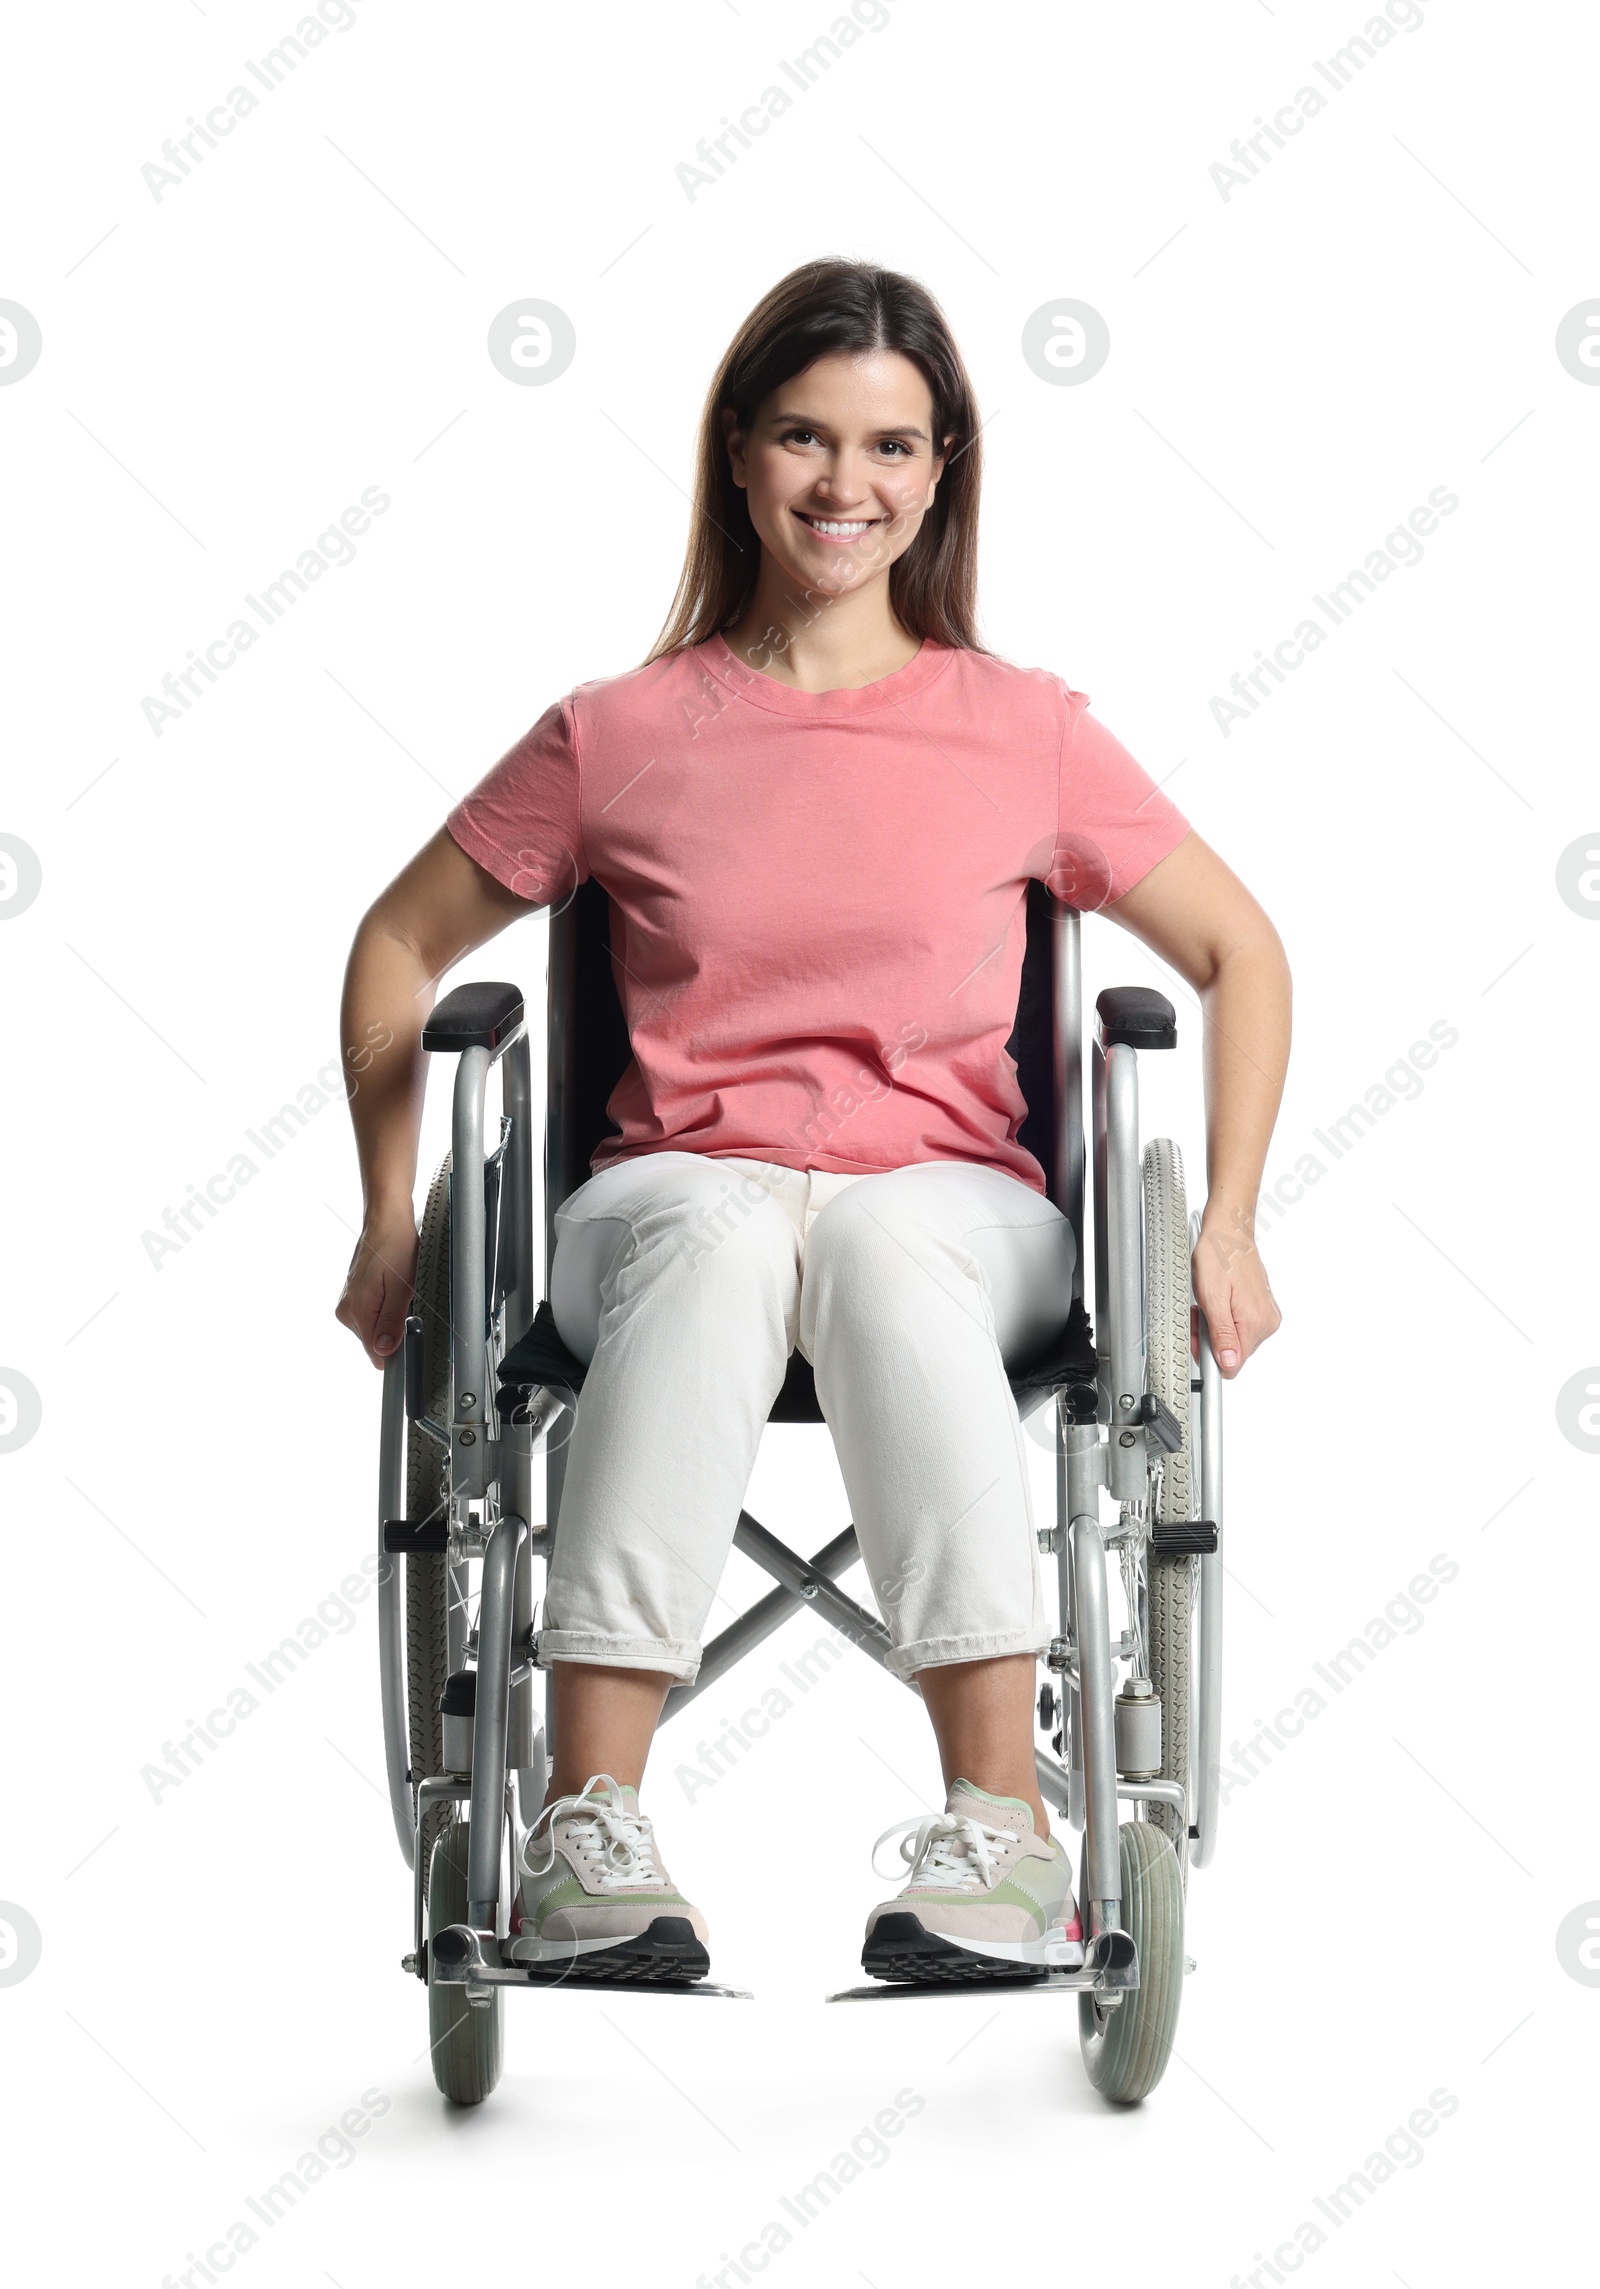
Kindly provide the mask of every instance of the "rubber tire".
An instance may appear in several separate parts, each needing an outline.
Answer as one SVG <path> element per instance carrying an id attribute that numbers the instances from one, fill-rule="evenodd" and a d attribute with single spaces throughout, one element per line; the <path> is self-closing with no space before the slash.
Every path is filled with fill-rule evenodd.
<path id="1" fill-rule="evenodd" d="M 1123 1923 L 1138 1949 L 1140 1985 L 1110 2011 L 1101 2010 L 1088 1992 L 1079 1995 L 1080 2044 L 1089 2081 L 1103 2096 L 1120 2103 L 1138 2103 L 1158 2084 L 1170 2057 L 1181 1999 L 1184 1961 L 1184 1899 L 1178 1856 L 1167 1836 L 1149 1820 L 1122 1824 L 1119 1835 Z M 1087 1871 L 1080 1875 L 1080 1897 L 1086 1897 Z"/>
<path id="2" fill-rule="evenodd" d="M 405 1620 L 409 1758 L 414 1783 L 441 1772 L 443 1763 L 442 1721 L 438 1706 L 448 1676 L 448 1562 L 444 1553 L 421 1553 L 405 1558 Z M 450 1420 L 450 1153 L 446 1154 L 432 1181 L 421 1222 L 416 1282 L 411 1310 L 423 1320 L 424 1410 L 437 1422 Z M 415 1523 L 448 1514 L 448 1450 L 417 1424 L 408 1422 L 406 1444 L 406 1518 Z M 451 1818 L 448 1804 L 429 1807 L 421 1841 L 424 1865 L 431 1866 L 432 1846 Z"/>
<path id="3" fill-rule="evenodd" d="M 464 2106 L 479 2104 L 493 2091 L 502 2069 L 503 1997 L 498 1987 L 485 2007 L 470 2004 L 462 1987 L 434 1985 L 431 1975 L 431 1941 L 437 1930 L 468 1920 L 468 1822 L 452 1819 L 436 1838 L 429 1864 L 426 1929 L 430 1943 L 429 2014 L 430 2050 L 436 2087 L 453 2103 Z"/>
<path id="4" fill-rule="evenodd" d="M 1150 1141 L 1143 1156 L 1146 1387 L 1167 1403 L 1183 1434 L 1180 1449 L 1162 1456 L 1161 1486 L 1152 1521 L 1167 1524 L 1189 1521 L 1193 1513 L 1193 1454 L 1190 1419 L 1192 1275 L 1184 1171 L 1178 1146 L 1165 1138 Z M 1147 1605 L 1149 1674 L 1162 1709 L 1162 1777 L 1189 1785 L 1194 1686 L 1192 1660 L 1197 1561 L 1192 1554 L 1158 1556 L 1147 1554 Z M 1175 1846 L 1179 1839 L 1179 1817 L 1174 1807 L 1150 1803 L 1147 1817 Z"/>

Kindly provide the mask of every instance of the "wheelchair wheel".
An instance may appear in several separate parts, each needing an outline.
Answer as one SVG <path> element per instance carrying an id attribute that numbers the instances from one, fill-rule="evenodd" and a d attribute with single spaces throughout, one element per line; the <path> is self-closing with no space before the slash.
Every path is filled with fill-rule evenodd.
<path id="1" fill-rule="evenodd" d="M 415 1781 L 440 1773 L 443 1763 L 442 1721 L 438 1706 L 448 1675 L 448 1562 L 444 1553 L 419 1553 L 405 1557 L 406 1659 L 410 1768 Z M 435 1422 L 448 1422 L 450 1407 L 450 1156 L 447 1152 L 431 1184 L 421 1223 L 413 1309 L 423 1323 L 424 1410 Z M 445 1514 L 448 1505 L 448 1451 L 417 1423 L 408 1422 L 406 1437 L 406 1518 L 419 1523 Z M 425 1865 L 431 1865 L 430 1854 L 449 1817 L 448 1805 L 430 1807 L 420 1841 Z"/>
<path id="2" fill-rule="evenodd" d="M 1079 1995 L 1080 2042 L 1086 2070 L 1093 2086 L 1108 2098 L 1128 2104 L 1142 2099 L 1156 2086 L 1167 2065 L 1175 2034 L 1183 1977 L 1183 1889 L 1177 1854 L 1167 1836 L 1150 1821 L 1124 1823 L 1119 1832 L 1123 1921 L 1138 1950 L 1140 1985 L 1108 2011 L 1088 1992 Z M 1080 1900 L 1087 1897 L 1086 1855 L 1080 1875 Z"/>
<path id="3" fill-rule="evenodd" d="M 1164 1401 L 1179 1424 L 1183 1442 L 1177 1451 L 1160 1455 L 1160 1484 L 1150 1511 L 1151 1523 L 1173 1524 L 1192 1517 L 1192 1447 L 1190 1417 L 1190 1357 L 1191 1261 L 1183 1165 L 1178 1147 L 1169 1138 L 1150 1141 L 1143 1154 L 1146 1387 Z M 1162 1710 L 1162 1778 L 1190 1784 L 1193 1621 L 1198 1564 L 1193 1554 L 1159 1554 L 1147 1552 L 1146 1584 L 1149 1673 Z M 1179 1815 L 1172 1806 L 1150 1803 L 1147 1817 L 1175 1845 L 1179 1840 Z"/>
<path id="4" fill-rule="evenodd" d="M 429 2011 L 431 2057 L 436 2085 L 444 2096 L 458 2105 L 477 2105 L 493 2091 L 501 2071 L 503 1997 L 497 1988 L 487 2005 L 472 2005 L 461 1986 L 435 1985 L 431 1972 L 431 1941 L 439 1930 L 468 1919 L 468 1822 L 452 1818 L 437 1836 L 430 1857 L 427 1896 L 427 1931 L 430 1944 Z"/>

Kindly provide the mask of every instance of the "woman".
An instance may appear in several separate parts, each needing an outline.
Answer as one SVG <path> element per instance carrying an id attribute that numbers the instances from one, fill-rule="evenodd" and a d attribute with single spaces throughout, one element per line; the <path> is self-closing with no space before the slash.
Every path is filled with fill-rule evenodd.
<path id="1" fill-rule="evenodd" d="M 1209 1187 L 1193 1282 L 1226 1377 L 1280 1324 L 1251 1228 L 1288 1051 L 1290 982 L 1279 937 L 1255 900 L 1065 681 L 988 653 L 974 634 L 980 427 L 968 378 L 940 310 L 912 279 L 833 259 L 785 277 L 745 320 L 706 399 L 690 548 L 670 623 L 643 666 L 569 692 L 490 770 L 365 915 L 351 952 L 341 1020 L 347 1051 L 392 1033 L 352 1100 L 366 1218 L 337 1313 L 379 1365 L 399 1340 L 416 1264 L 413 1188 L 423 1083 L 419 1036 L 440 974 L 526 912 L 559 903 L 592 874 L 612 899 L 614 962 L 635 1055 L 608 1108 L 619 1129 L 558 1215 L 550 1301 L 562 1339 L 590 1365 L 570 1449 L 538 1655 L 555 1673 L 551 1789 L 525 1859 L 517 1955 L 599 1973 L 683 1957 L 707 1968 L 705 1919 L 673 1890 L 636 1794 L 666 1691 L 697 1673 L 701 1636 L 767 1416 L 795 1344 L 811 1362 L 899 1675 L 915 1677 L 938 1738 L 949 1802 L 902 1847 L 912 1880 L 868 1922 L 867 1969 L 889 1968 L 877 1921 L 920 1919 L 929 1970 L 1000 1975 L 1082 1953 L 1066 1855 L 1038 1795 L 1032 1739 L 1036 1655 L 1049 1644 L 1019 1424 L 1004 1368 L 1058 1332 L 1070 1301 L 1074 1238 L 1016 1133 L 1025 1110 L 1009 1057 L 1031 878 L 1127 927 L 1192 984 L 1204 1007 Z"/>

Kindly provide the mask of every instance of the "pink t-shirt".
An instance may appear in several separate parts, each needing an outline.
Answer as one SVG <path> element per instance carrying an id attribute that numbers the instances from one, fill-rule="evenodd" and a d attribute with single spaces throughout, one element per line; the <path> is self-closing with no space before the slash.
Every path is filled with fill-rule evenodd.
<path id="1" fill-rule="evenodd" d="M 905 667 L 865 687 L 808 694 L 748 668 L 719 635 L 639 669 L 582 684 L 549 708 L 446 817 L 453 839 L 502 883 L 536 905 L 556 904 L 592 875 L 613 902 L 613 969 L 635 1053 L 608 1105 L 621 1133 L 596 1151 L 593 1168 L 667 1149 L 757 1158 L 796 1168 L 860 1174 L 949 1158 L 987 1165 L 1044 1191 L 1040 1164 L 1015 1141 L 1026 1110 L 1005 1045 L 1014 1027 L 1026 933 L 1026 883 L 1042 878 L 1063 901 L 1089 911 L 1123 895 L 1186 835 L 1189 823 L 1072 687 L 1053 674 L 929 640 Z"/>

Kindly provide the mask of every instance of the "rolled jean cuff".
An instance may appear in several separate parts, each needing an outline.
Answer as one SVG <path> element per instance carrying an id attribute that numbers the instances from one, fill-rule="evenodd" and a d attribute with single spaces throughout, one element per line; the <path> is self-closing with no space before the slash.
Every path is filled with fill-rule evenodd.
<path id="1" fill-rule="evenodd" d="M 1007 1632 L 926 1638 L 889 1649 L 885 1663 L 894 1676 L 905 1679 L 921 1669 L 955 1663 L 1022 1654 L 1036 1654 L 1047 1650 L 1051 1640 L 1048 1632 L 1041 1638 L 1036 1630 L 1015 1630 Z"/>
<path id="2" fill-rule="evenodd" d="M 604 1666 L 662 1671 L 681 1683 L 695 1681 L 701 1661 L 701 1647 L 693 1642 L 625 1637 L 544 1627 L 538 1631 L 537 1666 L 548 1668 L 554 1660 L 569 1660 Z"/>

